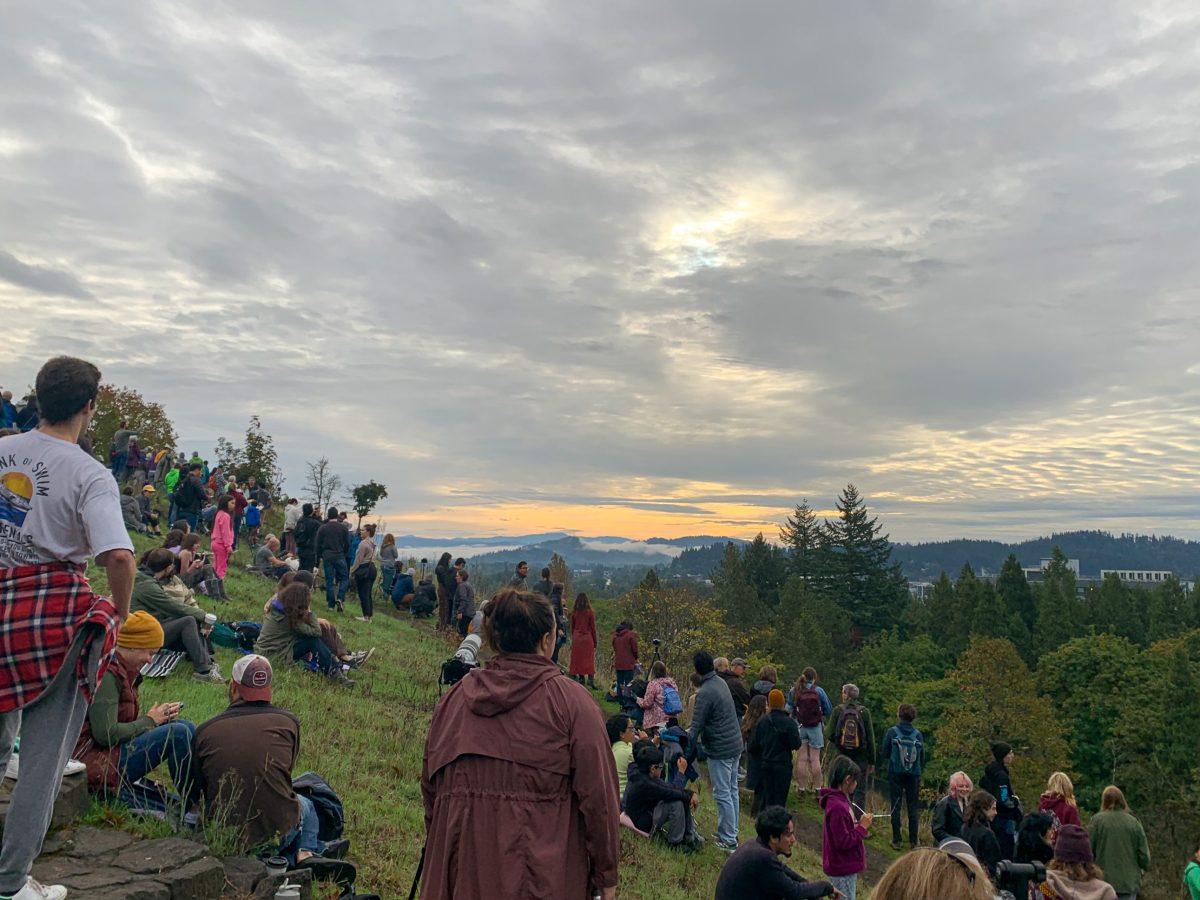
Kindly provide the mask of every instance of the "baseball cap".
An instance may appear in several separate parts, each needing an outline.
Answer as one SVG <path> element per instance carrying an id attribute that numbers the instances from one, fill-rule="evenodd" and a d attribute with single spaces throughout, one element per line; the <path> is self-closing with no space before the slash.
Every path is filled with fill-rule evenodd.
<path id="1" fill-rule="evenodd" d="M 240 658 L 234 663 L 231 673 L 232 681 L 239 685 L 239 694 L 245 701 L 271 700 L 273 672 L 270 662 L 265 657 L 255 654 L 250 654 Z"/>
<path id="2" fill-rule="evenodd" d="M 733 666 L 738 666 L 747 667 L 748 665 L 746 660 L 740 657 L 737 657 L 730 661 L 731 668 Z"/>
<path id="3" fill-rule="evenodd" d="M 153 485 L 148 484 L 142 487 L 143 492 L 149 492 L 153 493 L 157 491 L 156 490 Z"/>

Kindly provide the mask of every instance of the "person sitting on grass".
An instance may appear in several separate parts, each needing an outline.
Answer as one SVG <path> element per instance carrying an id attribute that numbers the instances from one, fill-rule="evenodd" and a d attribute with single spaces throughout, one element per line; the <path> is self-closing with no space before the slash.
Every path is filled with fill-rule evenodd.
<path id="1" fill-rule="evenodd" d="M 198 591 L 214 599 L 221 599 L 214 596 L 217 574 L 200 546 L 202 538 L 199 534 L 191 533 L 182 536 L 178 551 L 178 574 L 180 579 L 186 586 L 194 591 Z"/>
<path id="2" fill-rule="evenodd" d="M 148 612 L 158 620 L 164 629 L 166 649 L 185 652 L 195 670 L 194 679 L 205 682 L 224 683 L 217 664 L 213 659 L 207 641 L 211 628 L 206 623 L 206 612 L 197 606 L 191 606 L 167 594 L 163 585 L 174 577 L 176 557 L 164 548 L 157 548 L 150 551 L 142 558 L 133 589 L 130 610 Z"/>
<path id="3" fill-rule="evenodd" d="M 141 808 L 144 802 L 134 785 L 165 761 L 174 786 L 187 797 L 192 775 L 191 748 L 195 727 L 191 722 L 177 718 L 183 703 L 173 702 L 157 704 L 141 715 L 139 707 L 138 688 L 142 679 L 140 671 L 163 645 L 164 631 L 158 621 L 147 612 L 133 612 L 118 631 L 115 656 L 97 689 L 87 715 L 73 755 L 86 764 L 89 790 L 119 799 L 134 808 Z"/>
<path id="4" fill-rule="evenodd" d="M 374 646 L 365 651 L 350 651 L 342 639 L 336 627 L 330 620 L 319 617 L 315 619 L 321 630 L 321 640 L 330 651 L 337 661 L 352 668 L 362 668 L 375 652 Z M 305 585 L 310 590 L 310 607 L 312 594 L 315 590 L 315 574 L 310 571 L 289 572 L 280 577 L 275 592 L 264 607 L 264 616 L 273 608 L 282 613 L 283 606 L 278 597 L 286 587 L 295 582 Z"/>
<path id="5" fill-rule="evenodd" d="M 790 900 L 794 898 L 843 897 L 829 881 L 808 881 L 784 863 L 780 857 L 789 857 L 796 842 L 795 826 L 792 813 L 782 806 L 768 806 L 759 813 L 755 822 L 757 838 L 742 844 L 724 863 L 716 887 L 715 900 Z"/>
<path id="6" fill-rule="evenodd" d="M 642 746 L 635 756 L 636 767 L 630 772 L 628 786 L 625 796 L 625 811 L 637 828 L 653 837 L 660 834 L 670 847 L 690 853 L 699 849 L 704 841 L 697 833 L 692 813 L 698 806 L 699 796 L 689 789 L 673 787 L 663 779 L 664 753 L 657 747 Z"/>
<path id="7" fill-rule="evenodd" d="M 129 530 L 144 533 L 149 529 L 143 524 L 141 510 L 132 485 L 127 484 L 121 489 L 120 505 L 125 526 Z"/>
<path id="8" fill-rule="evenodd" d="M 626 790 L 630 766 L 633 760 L 634 741 L 645 735 L 639 735 L 630 717 L 620 713 L 609 717 L 606 721 L 606 728 L 612 749 L 618 780 L 618 796 L 623 798 Z"/>
<path id="9" fill-rule="evenodd" d="M 337 683 L 347 686 L 354 684 L 343 671 L 341 660 L 334 655 L 334 651 L 322 638 L 322 625 L 311 609 L 311 588 L 301 581 L 293 580 L 267 605 L 260 633 L 255 645 L 255 652 L 277 660 L 315 664 L 316 669 Z M 329 625 L 332 636 L 340 643 L 335 630 Z"/>
<path id="10" fill-rule="evenodd" d="M 207 822 L 237 826 L 242 845 L 247 848 L 271 846 L 270 855 L 282 855 L 293 868 L 312 868 L 315 880 L 334 880 L 347 887 L 354 882 L 355 866 L 343 861 L 350 844 L 346 838 L 327 843 L 320 840 L 317 810 L 309 798 L 294 791 L 292 773 L 300 751 L 300 723 L 292 712 L 272 705 L 273 670 L 268 659 L 252 653 L 235 661 L 229 686 L 230 707 L 196 729 L 193 745 L 197 793 L 203 800 L 202 816 Z"/>
<path id="11" fill-rule="evenodd" d="M 156 490 L 153 485 L 148 484 L 142 487 L 138 502 L 142 523 L 151 535 L 161 536 L 162 532 L 159 526 L 160 514 L 155 505 Z"/>
<path id="12" fill-rule="evenodd" d="M 292 569 L 287 560 L 276 555 L 280 549 L 280 542 L 275 535 L 269 534 L 255 553 L 251 569 L 259 574 L 276 579 Z"/>

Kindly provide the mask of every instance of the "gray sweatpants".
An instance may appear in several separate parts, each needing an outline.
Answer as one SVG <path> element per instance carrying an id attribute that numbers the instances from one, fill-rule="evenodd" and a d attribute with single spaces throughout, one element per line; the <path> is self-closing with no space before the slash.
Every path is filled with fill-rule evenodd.
<path id="1" fill-rule="evenodd" d="M 197 620 L 189 616 L 183 616 L 162 624 L 164 635 L 164 649 L 185 652 L 197 673 L 209 672 L 212 662 L 205 641 L 199 630 Z"/>
<path id="2" fill-rule="evenodd" d="M 61 668 L 42 694 L 32 703 L 22 709 L 0 714 L 0 773 L 7 764 L 19 731 L 21 736 L 21 764 L 3 834 L 3 848 L 0 852 L 0 894 L 11 896 L 23 888 L 33 863 L 41 850 L 43 841 L 50 824 L 64 768 L 78 739 L 87 709 L 85 698 L 74 672 L 84 636 L 81 629 Z M 93 642 L 88 667 L 89 679 L 94 687 L 98 665 L 98 642 Z"/>
<path id="3" fill-rule="evenodd" d="M 661 829 L 668 844 L 673 846 L 678 845 L 687 840 L 695 840 L 696 834 L 689 806 L 682 801 L 660 801 L 654 808 L 652 820 L 651 834 L 657 834 Z"/>

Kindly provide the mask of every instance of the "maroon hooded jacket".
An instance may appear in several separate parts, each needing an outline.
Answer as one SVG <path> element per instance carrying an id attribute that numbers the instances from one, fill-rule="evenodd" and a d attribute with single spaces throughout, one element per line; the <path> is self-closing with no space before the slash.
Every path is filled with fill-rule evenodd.
<path id="1" fill-rule="evenodd" d="M 619 811 L 615 764 L 601 712 L 587 690 L 562 674 L 558 666 L 537 654 L 502 654 L 465 677 L 439 703 L 429 728 L 422 777 L 427 840 L 421 897 L 425 900 L 478 900 L 498 898 L 545 898 L 549 900 L 589 900 L 593 889 L 617 885 L 619 850 Z"/>

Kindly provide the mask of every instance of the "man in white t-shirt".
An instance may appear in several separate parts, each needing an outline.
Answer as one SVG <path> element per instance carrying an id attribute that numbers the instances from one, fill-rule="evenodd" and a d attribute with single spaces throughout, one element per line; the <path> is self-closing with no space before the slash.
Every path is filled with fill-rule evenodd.
<path id="1" fill-rule="evenodd" d="M 91 693 L 108 665 L 117 630 L 128 613 L 135 568 L 130 538 L 123 524 L 118 489 L 111 473 L 76 443 L 94 415 L 100 372 L 91 362 L 60 356 L 44 364 L 36 379 L 41 425 L 28 433 L 0 438 L 0 772 L 6 767 L 19 730 L 22 738 L 20 757 L 25 760 L 12 795 L 0 853 L 0 900 L 63 900 L 66 888 L 39 884 L 28 876 L 50 822 L 63 768 L 78 737 Z M 106 570 L 112 599 L 92 594 L 84 573 L 91 557 Z"/>

